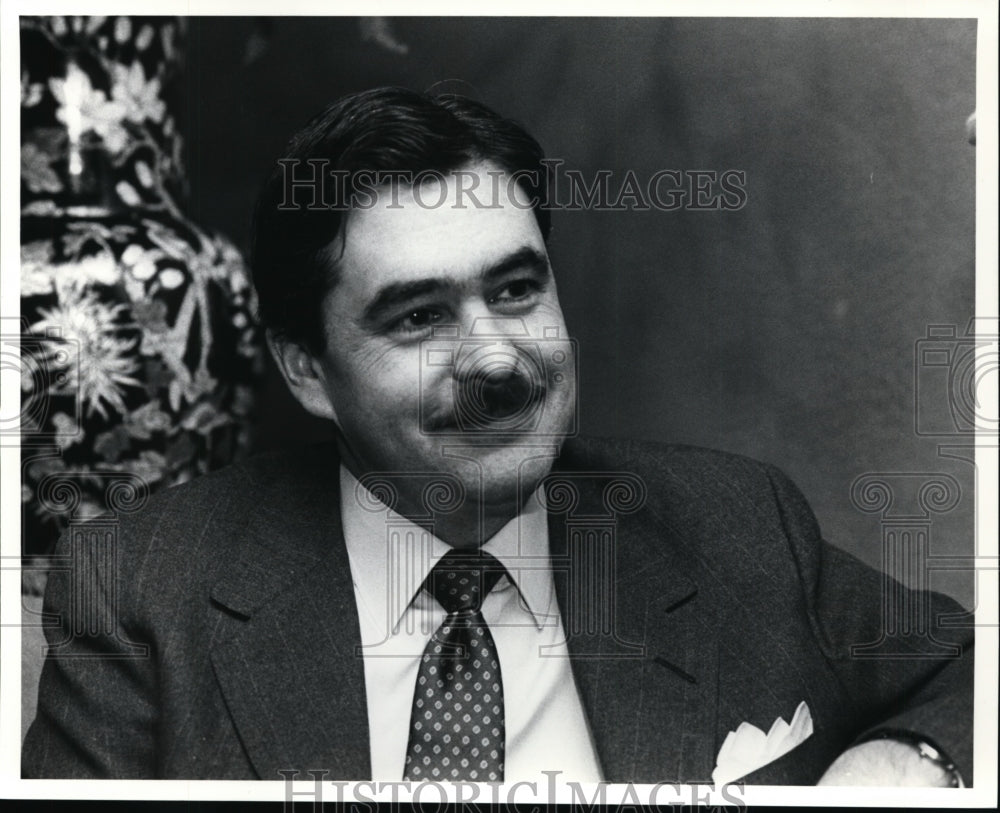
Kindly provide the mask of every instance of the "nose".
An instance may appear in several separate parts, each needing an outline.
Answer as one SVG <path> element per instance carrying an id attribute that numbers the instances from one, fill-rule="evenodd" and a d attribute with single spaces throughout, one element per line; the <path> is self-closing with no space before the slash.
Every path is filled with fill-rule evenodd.
<path id="1" fill-rule="evenodd" d="M 476 431 L 518 431 L 543 399 L 544 379 L 525 344 L 530 345 L 532 338 L 523 320 L 518 317 L 497 317 L 482 303 L 469 303 L 463 313 L 463 341 L 454 370 L 456 407 L 466 428 Z"/>
<path id="2" fill-rule="evenodd" d="M 519 431 L 543 399 L 545 382 L 527 349 L 507 339 L 467 339 L 455 366 L 455 393 L 456 407 L 464 426 L 472 431 Z"/>
<path id="3" fill-rule="evenodd" d="M 534 387 L 527 375 L 517 366 L 502 365 L 495 368 L 472 372 L 462 389 L 463 396 L 469 409 L 490 421 L 502 421 L 513 417 L 526 410 L 534 399 Z"/>

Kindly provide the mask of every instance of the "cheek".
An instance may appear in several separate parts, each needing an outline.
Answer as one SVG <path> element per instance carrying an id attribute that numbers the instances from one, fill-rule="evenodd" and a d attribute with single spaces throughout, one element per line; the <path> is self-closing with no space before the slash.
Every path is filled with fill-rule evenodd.
<path id="1" fill-rule="evenodd" d="M 404 352 L 367 353 L 356 357 L 349 364 L 329 369 L 328 376 L 335 399 L 341 393 L 346 407 L 356 412 L 370 411 L 373 415 L 402 411 L 406 404 L 416 401 L 420 383 L 420 369 L 417 352 Z"/>
<path id="2" fill-rule="evenodd" d="M 540 303 L 531 316 L 532 324 L 531 328 L 533 332 L 537 330 L 540 338 L 544 328 L 559 328 L 558 338 L 567 339 L 564 317 L 558 300 L 553 292 L 550 298 Z"/>

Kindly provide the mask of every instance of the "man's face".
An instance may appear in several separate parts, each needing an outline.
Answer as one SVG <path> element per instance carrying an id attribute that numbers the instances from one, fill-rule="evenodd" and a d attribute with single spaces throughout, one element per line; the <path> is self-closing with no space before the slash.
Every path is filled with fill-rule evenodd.
<path id="1" fill-rule="evenodd" d="M 352 211 L 347 222 L 337 284 L 322 305 L 328 349 L 315 359 L 323 393 L 343 434 L 346 464 L 359 476 L 369 472 L 432 472 L 458 475 L 471 498 L 478 494 L 488 506 L 508 506 L 532 490 L 551 465 L 551 452 L 573 424 L 576 392 L 575 365 L 542 235 L 523 191 L 503 176 L 497 184 L 497 166 L 484 164 L 467 167 L 464 177 L 448 176 L 443 184 L 433 179 L 416 190 L 405 187 L 382 191 L 374 208 Z M 471 172 L 478 178 L 477 205 L 468 195 Z"/>

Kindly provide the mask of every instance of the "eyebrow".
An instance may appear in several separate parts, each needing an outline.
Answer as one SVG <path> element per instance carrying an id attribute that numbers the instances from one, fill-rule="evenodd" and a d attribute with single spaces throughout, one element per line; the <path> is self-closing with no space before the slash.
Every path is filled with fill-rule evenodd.
<path id="1" fill-rule="evenodd" d="M 383 317 L 412 300 L 430 294 L 437 293 L 455 286 L 454 280 L 447 277 L 430 277 L 423 279 L 389 284 L 380 289 L 366 308 L 362 316 L 362 323 L 372 324 L 379 322 Z M 549 263 L 545 254 L 530 246 L 522 246 L 499 261 L 483 269 L 479 276 L 482 281 L 487 282 L 493 281 L 513 271 L 522 270 L 528 271 L 539 277 L 545 277 L 549 272 Z"/>

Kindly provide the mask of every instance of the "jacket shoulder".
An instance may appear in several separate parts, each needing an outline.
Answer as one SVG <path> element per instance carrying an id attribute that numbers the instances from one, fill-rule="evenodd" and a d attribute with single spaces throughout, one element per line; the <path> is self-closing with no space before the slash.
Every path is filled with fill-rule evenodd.
<path id="1" fill-rule="evenodd" d="M 806 556 L 821 538 L 820 530 L 808 502 L 792 481 L 777 466 L 738 454 L 690 445 L 598 438 L 573 438 L 564 448 L 559 465 L 571 471 L 626 473 L 638 478 L 644 490 L 645 506 L 661 523 L 693 543 L 722 550 L 728 539 L 749 534 L 759 539 L 782 540 L 776 554 L 787 555 L 789 540 L 795 547 L 804 546 L 797 554 Z"/>
<path id="2" fill-rule="evenodd" d="M 559 461 L 569 469 L 582 470 L 631 472 L 667 482 L 682 481 L 687 484 L 689 490 L 704 487 L 712 492 L 717 488 L 760 481 L 769 482 L 772 477 L 787 479 L 776 466 L 746 456 L 714 449 L 683 444 L 669 444 L 650 441 L 581 437 L 567 442 Z"/>
<path id="3" fill-rule="evenodd" d="M 131 534 L 147 535 L 151 533 L 166 534 L 180 538 L 190 536 L 187 532 L 212 518 L 224 520 L 228 514 L 236 522 L 251 508 L 284 493 L 295 493 L 303 484 L 311 482 L 323 472 L 326 477 L 329 469 L 338 470 L 339 463 L 331 446 L 311 446 L 289 451 L 265 452 L 152 494 L 133 511 L 123 512 L 118 515 L 122 531 Z"/>
<path id="4" fill-rule="evenodd" d="M 241 550 L 255 533 L 258 520 L 269 513 L 296 514 L 298 498 L 320 484 L 336 483 L 340 465 L 332 447 L 316 446 L 284 452 L 262 453 L 184 483 L 122 502 L 117 513 L 96 518 L 82 528 L 100 528 L 101 534 L 114 548 L 112 562 L 125 595 L 147 591 L 158 593 L 168 589 L 171 581 L 183 582 L 193 589 L 216 578 L 241 557 Z M 58 557 L 110 555 L 74 545 L 72 528 L 61 539 L 54 554 Z"/>

